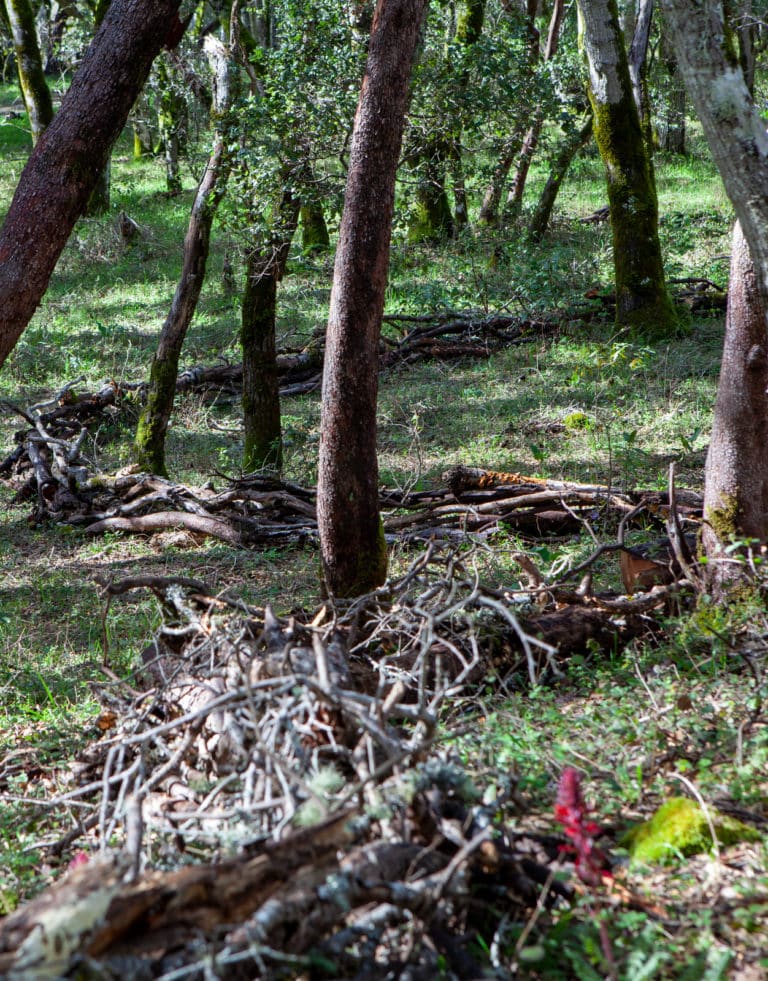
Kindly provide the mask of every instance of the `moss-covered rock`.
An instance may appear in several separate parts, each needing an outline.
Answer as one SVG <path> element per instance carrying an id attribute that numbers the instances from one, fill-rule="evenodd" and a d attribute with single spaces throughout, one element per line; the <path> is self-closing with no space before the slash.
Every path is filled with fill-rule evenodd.
<path id="1" fill-rule="evenodd" d="M 672 798 L 662 805 L 649 820 L 633 828 L 624 836 L 622 843 L 628 850 L 633 861 L 649 864 L 665 863 L 675 859 L 708 851 L 712 846 L 712 837 L 709 820 L 701 807 L 696 801 L 686 798 Z M 709 816 L 720 845 L 730 845 L 738 842 L 760 840 L 761 836 L 757 830 L 710 807 Z"/>

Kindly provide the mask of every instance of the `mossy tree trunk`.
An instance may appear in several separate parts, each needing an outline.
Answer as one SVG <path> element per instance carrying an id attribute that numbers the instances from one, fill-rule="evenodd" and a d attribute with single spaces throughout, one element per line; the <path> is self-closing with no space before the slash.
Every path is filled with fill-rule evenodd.
<path id="1" fill-rule="evenodd" d="M 227 125 L 232 96 L 229 66 L 229 53 L 221 42 L 210 35 L 205 39 L 205 47 L 214 76 L 214 102 L 212 112 L 214 135 L 213 147 L 193 203 L 184 244 L 183 267 L 170 310 L 161 330 L 157 349 L 152 361 L 147 401 L 139 420 L 135 440 L 136 460 L 143 469 L 156 474 L 166 475 L 165 444 L 167 430 L 174 402 L 180 355 L 186 333 L 195 311 L 204 279 L 209 252 L 211 228 L 218 205 L 224 193 L 230 169 L 230 156 L 227 150 Z"/>
<path id="2" fill-rule="evenodd" d="M 60 108 L 24 168 L 0 234 L 0 366 L 4 362 L 28 324 L 46 289 L 49 278 L 75 223 L 80 217 L 113 145 L 125 125 L 128 113 L 147 77 L 151 65 L 177 15 L 179 0 L 114 0 L 98 34 L 86 52 Z"/>
<path id="3" fill-rule="evenodd" d="M 302 234 L 302 249 L 304 253 L 309 254 L 328 251 L 330 247 L 330 238 L 324 215 L 323 207 L 321 201 L 305 200 L 301 207 L 300 213 Z"/>
<path id="4" fill-rule="evenodd" d="M 246 278 L 241 307 L 241 342 L 243 358 L 244 471 L 250 472 L 266 468 L 276 470 L 282 468 L 282 445 L 279 388 L 276 355 L 276 321 L 277 287 L 284 274 L 290 246 L 297 226 L 300 209 L 300 200 L 286 187 L 277 206 L 271 230 L 250 252 L 246 261 Z"/>
<path id="5" fill-rule="evenodd" d="M 462 229 L 469 224 L 469 213 L 463 162 L 463 136 L 464 122 L 460 115 L 452 131 L 449 149 L 449 163 L 452 182 L 454 203 L 454 221 L 457 229 Z M 480 39 L 484 24 L 486 0 L 465 0 L 458 16 L 456 30 L 456 41 L 466 49 L 472 48 Z M 459 93 L 463 93 L 469 87 L 470 73 L 468 68 L 460 76 L 458 82 Z"/>
<path id="6" fill-rule="evenodd" d="M 708 559 L 707 572 L 711 589 L 717 594 L 723 593 L 731 582 L 743 576 L 746 570 L 735 561 L 738 556 L 725 552 L 734 540 L 750 539 L 760 545 L 768 540 L 768 306 L 760 292 L 748 246 L 737 222 L 733 238 L 724 347 L 710 445 L 706 463 L 703 544 Z"/>
<path id="7" fill-rule="evenodd" d="M 409 93 L 411 71 L 428 0 L 378 0 L 373 21 L 367 63 L 353 129 L 344 207 L 337 248 L 327 333 L 323 379 L 317 504 L 324 589 L 333 596 L 359 595 L 382 583 L 386 577 L 387 555 L 378 503 L 378 467 L 376 447 L 376 416 L 378 381 L 378 351 L 386 288 L 396 175 Z"/>
<path id="8" fill-rule="evenodd" d="M 528 233 L 533 242 L 539 242 L 546 232 L 559 191 L 573 160 L 580 149 L 584 147 L 591 138 L 593 125 L 591 112 L 580 127 L 564 137 L 551 164 L 549 175 L 529 223 Z"/>
<path id="9" fill-rule="evenodd" d="M 413 243 L 424 242 L 436 242 L 453 236 L 454 228 L 454 221 L 446 189 L 446 176 L 450 145 L 446 136 L 442 134 L 429 139 L 417 154 L 415 165 L 416 182 L 415 200 L 408 231 L 409 241 Z"/>
<path id="10" fill-rule="evenodd" d="M 51 95 L 46 82 L 36 28 L 35 17 L 30 0 L 4 0 L 7 15 L 13 38 L 19 82 L 29 120 L 33 145 L 36 144 L 45 128 L 49 125 L 54 115 Z"/>
<path id="11" fill-rule="evenodd" d="M 606 173 L 613 243 L 617 326 L 631 328 L 633 333 L 655 338 L 669 337 L 679 324 L 666 286 L 658 230 L 658 207 L 652 167 L 645 143 L 639 114 L 634 100 L 616 0 L 578 0 L 583 27 L 583 43 L 589 66 L 589 96 L 593 111 L 594 134 Z"/>

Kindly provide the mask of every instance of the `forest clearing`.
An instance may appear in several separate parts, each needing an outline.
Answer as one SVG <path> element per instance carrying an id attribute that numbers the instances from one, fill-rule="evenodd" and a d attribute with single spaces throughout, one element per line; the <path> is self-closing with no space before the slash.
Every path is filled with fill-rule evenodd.
<path id="1" fill-rule="evenodd" d="M 710 444 L 726 335 L 751 297 L 732 258 L 757 253 L 750 225 L 734 240 L 734 210 L 693 107 L 687 107 L 684 154 L 655 145 L 653 160 L 662 289 L 651 298 L 654 323 L 639 321 L 635 271 L 617 268 L 616 201 L 597 142 L 580 140 L 541 236 L 531 226 L 565 135 L 584 123 L 575 11 L 564 11 L 562 68 L 550 43 L 558 5 L 534 5 L 544 74 L 558 76 L 524 173 L 525 197 L 490 223 L 480 219 L 501 140 L 463 118 L 463 185 L 445 158 L 451 225 L 424 234 L 418 142 L 445 110 L 446 91 L 472 89 L 461 59 L 435 84 L 450 8 L 460 43 L 463 11 L 480 7 L 510 45 L 526 24 L 491 2 L 433 5 L 418 55 L 402 150 L 393 135 L 391 245 L 379 283 L 383 305 L 370 348 L 343 363 L 368 317 L 339 298 L 365 253 L 348 222 L 363 124 L 353 58 L 333 87 L 322 75 L 334 58 L 300 38 L 313 84 L 341 93 L 333 111 L 318 95 L 328 130 L 303 134 L 315 155 L 311 180 L 268 125 L 269 71 L 285 86 L 301 3 L 275 4 L 274 38 L 243 72 L 238 140 L 233 139 L 221 58 L 239 29 L 256 31 L 263 5 L 202 3 L 156 66 L 110 154 L 107 207 L 76 219 L 33 318 L 9 345 L 15 313 L 0 316 L 0 978 L 468 978 L 759 979 L 768 977 L 768 742 L 764 670 L 768 639 L 764 540 L 734 504 L 727 532 L 714 520 Z M 334 390 L 354 391 L 373 385 L 373 534 L 384 543 L 384 568 L 365 542 L 365 495 L 350 489 L 339 520 L 332 513 L 337 470 L 367 462 L 364 449 L 335 437 Z M 11 71 L 0 86 L 0 213 L 0 298 L 4 295 L 2 234 L 29 155 L 35 120 Z M 189 307 L 166 433 L 143 441 L 164 383 L 157 344 L 184 303 Z M 166 94 L 184 89 L 186 138 L 174 162 L 160 121 Z M 219 147 L 232 157 L 229 180 L 209 214 L 201 191 Z M 649 88 L 659 107 L 669 96 L 657 20 Z M 252 380 L 260 370 L 279 393 L 276 437 L 259 431 L 270 395 Z M 283 126 L 310 125 L 299 76 Z M 71 14 L 75 48 L 109 4 Z M 244 162 L 251 129 L 263 127 L 264 158 Z M 208 235 L 201 273 L 189 273 L 191 241 Z M 329 242 L 313 241 L 308 204 L 317 205 Z M 477 115 L 503 116 L 478 81 Z M 146 119 L 158 142 L 152 153 L 136 151 Z M 71 77 L 48 78 L 58 112 Z M 274 338 L 258 335 L 271 295 Z M 522 105 L 523 135 L 540 110 Z M 145 0 L 112 0 L 122 13 Z M 508 98 L 523 100 L 517 75 Z M 200 298 L 183 294 L 195 278 Z"/>

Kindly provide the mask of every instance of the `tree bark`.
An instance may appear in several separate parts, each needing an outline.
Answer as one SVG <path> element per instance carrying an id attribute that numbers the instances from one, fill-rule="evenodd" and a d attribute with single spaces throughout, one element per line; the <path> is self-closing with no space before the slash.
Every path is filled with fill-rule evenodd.
<path id="1" fill-rule="evenodd" d="M 679 70 L 677 61 L 668 36 L 668 32 L 664 27 L 662 31 L 661 52 L 661 59 L 666 70 L 667 78 L 663 101 L 660 107 L 659 140 L 661 147 L 668 152 L 683 155 L 686 151 L 686 97 L 685 88 Z"/>
<path id="2" fill-rule="evenodd" d="M 387 556 L 378 504 L 378 466 L 376 452 L 376 418 L 378 347 L 384 305 L 397 168 L 415 51 L 428 0 L 378 0 L 371 34 L 367 64 L 353 129 L 345 201 L 336 256 L 327 335 L 322 395 L 321 435 L 318 481 L 318 519 L 325 590 L 335 596 L 358 595 L 381 583 L 386 578 Z"/>
<path id="3" fill-rule="evenodd" d="M 733 237 L 725 337 L 711 439 L 706 466 L 704 509 L 703 544 L 708 560 L 707 571 L 710 587 L 716 595 L 724 593 L 728 585 L 746 572 L 725 550 L 736 539 L 751 539 L 763 544 L 768 537 L 768 358 L 767 305 L 759 290 L 748 246 L 737 222 Z"/>
<path id="4" fill-rule="evenodd" d="M 713 0 L 664 0 L 666 21 L 677 54 L 679 66 L 739 222 L 734 238 L 724 351 L 706 472 L 704 549 L 711 560 L 709 573 L 714 593 L 723 593 L 738 567 L 718 561 L 730 539 L 768 541 L 768 354 L 765 317 L 768 310 L 768 139 L 764 123 L 751 98 L 721 3 Z"/>
<path id="5" fill-rule="evenodd" d="M 209 251 L 211 229 L 216 210 L 224 192 L 230 168 L 230 157 L 227 150 L 225 124 L 232 98 L 229 65 L 229 53 L 221 42 L 209 34 L 204 43 L 214 76 L 214 102 L 212 113 L 214 128 L 213 148 L 193 203 L 184 245 L 183 267 L 170 310 L 161 330 L 157 349 L 152 362 L 147 402 L 138 422 L 135 444 L 137 461 L 142 468 L 156 474 L 166 475 L 165 438 L 174 402 L 180 354 L 187 331 L 195 312 L 204 279 Z"/>
<path id="6" fill-rule="evenodd" d="M 286 175 L 286 181 L 272 229 L 265 239 L 257 243 L 248 256 L 246 264 L 246 280 L 241 309 L 241 342 L 243 355 L 244 471 L 251 472 L 265 468 L 280 470 L 282 466 L 282 446 L 279 384 L 276 349 L 276 319 L 277 287 L 284 274 L 291 243 L 298 223 L 301 202 L 291 189 L 290 175 Z"/>
<path id="7" fill-rule="evenodd" d="M 513 218 L 520 211 L 530 166 L 532 162 L 544 124 L 545 118 L 543 109 L 539 107 L 536 111 L 533 123 L 525 135 L 516 171 L 507 201 L 507 208 Z M 550 20 L 547 42 L 543 57 L 544 62 L 550 61 L 555 55 L 557 51 L 565 4 L 563 0 L 555 0 Z"/>
<path id="8" fill-rule="evenodd" d="M 37 143 L 44 129 L 50 124 L 54 114 L 51 96 L 46 82 L 38 40 L 34 13 L 29 0 L 4 0 L 7 14 L 13 37 L 19 81 L 30 124 L 33 146 Z"/>
<path id="9" fill-rule="evenodd" d="M 716 0 L 663 0 L 666 20 L 689 96 L 695 107 L 714 158 L 750 249 L 761 297 L 768 297 L 768 137 L 764 123 L 751 98 L 740 67 L 731 32 L 726 27 L 722 4 Z"/>
<path id="10" fill-rule="evenodd" d="M 653 145 L 650 102 L 647 87 L 647 58 L 654 4 L 654 0 L 639 0 L 638 12 L 628 56 L 628 64 L 634 99 L 639 113 L 647 151 L 650 157 L 653 151 Z"/>
<path id="11" fill-rule="evenodd" d="M 76 221 L 84 209 L 113 144 L 124 126 L 130 109 L 177 14 L 180 0 L 115 0 L 73 80 L 60 109 L 34 149 L 24 169 L 0 235 L 0 366 L 4 363 L 34 313 L 46 289 L 54 267 Z"/>
<path id="12" fill-rule="evenodd" d="M 579 129 L 564 138 L 552 162 L 549 175 L 529 224 L 528 233 L 532 241 L 537 242 L 541 240 L 546 232 L 557 196 L 570 166 L 577 153 L 590 140 L 593 130 L 593 122 L 591 112 Z"/>
<path id="13" fill-rule="evenodd" d="M 616 0 L 578 0 L 583 24 L 583 41 L 589 67 L 589 95 L 593 110 L 595 138 L 605 167 L 612 229 L 617 306 L 616 313 L 617 325 L 651 337 L 668 337 L 678 322 L 666 285 L 658 233 L 658 207 L 653 173 L 632 91 L 627 56 L 620 28 Z"/>

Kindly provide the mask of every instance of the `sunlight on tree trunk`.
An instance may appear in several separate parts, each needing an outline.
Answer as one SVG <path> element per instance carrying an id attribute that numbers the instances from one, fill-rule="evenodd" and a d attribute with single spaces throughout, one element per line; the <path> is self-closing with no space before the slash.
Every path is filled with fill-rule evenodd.
<path id="1" fill-rule="evenodd" d="M 318 479 L 318 519 L 324 587 L 333 596 L 353 596 L 379 585 L 386 578 L 387 556 L 378 504 L 378 468 L 376 448 L 376 412 L 378 381 L 378 349 L 386 288 L 396 176 L 413 61 L 427 0 L 379 0 L 374 17 L 367 64 L 354 124 L 343 215 L 336 258 L 328 324 L 322 394 L 321 437 Z"/>
<path id="2" fill-rule="evenodd" d="M 744 570 L 725 550 L 736 540 L 751 539 L 763 544 L 768 537 L 768 371 L 768 307 L 760 294 L 748 246 L 737 223 L 733 237 L 725 337 L 710 446 L 706 464 L 703 543 L 708 560 L 708 578 L 714 593 L 722 593 L 732 581 L 742 577 Z"/>
<path id="3" fill-rule="evenodd" d="M 87 51 L 60 108 L 33 151 L 23 171 L 0 234 L 0 365 L 3 364 L 31 319 L 47 287 L 49 278 L 78 217 L 83 211 L 113 145 L 125 125 L 128 113 L 147 77 L 152 62 L 176 18 L 180 0 L 114 0 L 104 22 Z"/>
<path id="4" fill-rule="evenodd" d="M 706 474 L 704 547 L 714 566 L 710 573 L 715 593 L 722 593 L 738 568 L 720 561 L 730 540 L 768 542 L 768 337 L 765 329 L 768 306 L 768 140 L 764 123 L 751 98 L 721 3 L 711 0 L 664 0 L 666 19 L 689 96 L 693 102 L 739 222 L 734 236 L 725 343 Z"/>

